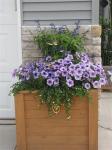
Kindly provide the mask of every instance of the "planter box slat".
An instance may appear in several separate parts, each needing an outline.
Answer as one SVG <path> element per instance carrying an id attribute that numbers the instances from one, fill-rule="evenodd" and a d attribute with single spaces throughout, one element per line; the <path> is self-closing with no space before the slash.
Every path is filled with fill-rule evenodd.
<path id="1" fill-rule="evenodd" d="M 98 150 L 98 102 L 99 96 L 98 91 L 91 90 L 93 91 L 91 91 L 91 95 L 93 99 L 91 106 L 90 104 L 89 106 L 89 150 Z"/>
<path id="2" fill-rule="evenodd" d="M 44 108 L 44 111 L 40 111 L 42 110 L 26 110 L 25 113 L 26 113 L 25 116 L 26 119 L 29 118 L 37 119 L 42 118 L 43 118 L 43 119 L 47 117 L 48 118 L 51 116 L 48 116 L 47 109 L 46 109 L 46 115 L 45 112 L 44 113 L 45 110 Z M 72 117 L 73 119 L 77 118 L 76 119 L 87 117 L 88 116 L 86 116 L 88 112 L 85 108 L 85 110 L 75 110 L 71 111 Z M 66 115 L 64 111 L 61 113 L 60 111 L 61 115 L 59 114 L 55 116 L 53 116 L 54 119 L 58 118 L 57 117 L 61 119 L 66 119 Z"/>
<path id="3" fill-rule="evenodd" d="M 26 146 L 26 133 L 25 124 L 25 120 L 24 113 L 25 115 L 24 110 L 24 95 L 23 94 L 20 94 L 16 95 L 16 101 L 15 105 L 16 113 L 16 135 L 17 145 L 17 149 L 22 150 L 26 150 L 27 149 Z"/>
<path id="4" fill-rule="evenodd" d="M 18 150 L 63 150 L 61 149 L 68 150 L 98 150 L 98 141 L 97 143 L 98 137 L 98 91 L 96 90 L 91 90 L 90 93 L 93 98 L 92 102 L 90 104 L 85 96 L 81 101 L 79 97 L 74 97 L 74 101 L 73 106 L 71 112 L 72 117 L 70 120 L 66 120 L 66 115 L 64 109 L 62 108 L 59 114 L 56 115 L 51 117 L 48 116 L 48 111 L 46 105 L 41 105 L 40 107 L 40 103 L 37 96 L 33 93 L 25 92 L 19 94 L 15 96 L 16 110 L 16 121 L 17 127 L 16 125 L 17 135 L 17 144 Z"/>
<path id="5" fill-rule="evenodd" d="M 48 135 L 49 137 L 49 135 L 54 136 L 72 136 L 70 135 L 77 136 L 82 136 L 86 135 L 86 134 L 88 131 L 88 127 L 87 126 L 85 127 L 74 127 L 74 130 L 72 130 L 72 127 L 70 131 L 70 127 L 54 127 L 47 128 L 49 127 L 43 127 L 43 129 L 41 130 L 37 130 L 37 128 L 36 130 L 37 126 L 33 126 L 33 130 L 30 126 L 30 128 L 26 128 L 27 134 L 29 136 L 44 136 Z M 60 130 L 58 129 L 60 128 Z M 55 129 L 55 133 L 54 131 Z"/>
<path id="6" fill-rule="evenodd" d="M 39 150 L 37 149 L 44 150 L 63 150 L 63 145 L 52 145 L 52 143 L 49 145 L 44 146 L 46 145 L 39 146 L 37 145 L 28 145 L 28 149 L 35 150 Z M 64 150 L 88 150 L 88 145 L 71 145 L 65 144 Z M 55 149 L 55 147 L 56 147 L 56 148 Z"/>
<path id="7" fill-rule="evenodd" d="M 29 144 L 38 145 L 44 145 L 42 144 L 46 145 L 50 145 L 51 142 L 53 145 L 59 145 L 57 144 L 64 145 L 66 143 L 69 145 L 81 145 L 88 144 L 88 136 L 29 136 L 27 137 L 27 141 Z"/>
<path id="8" fill-rule="evenodd" d="M 41 110 L 42 110 L 42 111 L 46 109 L 46 105 L 40 104 L 39 100 L 33 99 L 31 101 L 27 101 L 23 102 L 25 103 L 25 109 L 28 110 L 38 110 L 36 109 Z M 81 109 L 81 111 L 83 107 L 86 107 L 88 110 L 88 104 L 84 102 L 86 101 L 84 100 L 83 99 L 81 104 L 80 102 L 81 101 L 77 102 L 77 107 L 74 107 L 76 102 L 74 98 L 73 102 L 74 101 L 72 109 Z M 63 109 L 63 108 L 64 107 L 60 108 Z"/>
<path id="9" fill-rule="evenodd" d="M 53 118 L 45 119 L 47 118 L 43 119 L 39 119 L 39 121 L 35 119 L 33 119 L 29 118 L 31 119 L 26 119 L 26 126 L 28 127 L 32 127 L 32 125 L 33 123 L 33 126 L 44 127 L 44 126 L 49 127 L 53 127 L 51 126 L 56 127 L 58 127 L 60 124 L 60 127 L 77 127 L 78 126 L 79 127 L 88 126 L 88 121 L 87 123 L 88 119 L 89 118 L 74 119 L 73 118 L 70 120 L 69 121 L 65 119 L 66 120 L 59 119 L 61 120 L 57 119 L 60 121 L 56 122 L 58 121 Z M 47 121 L 47 125 L 46 123 Z"/>

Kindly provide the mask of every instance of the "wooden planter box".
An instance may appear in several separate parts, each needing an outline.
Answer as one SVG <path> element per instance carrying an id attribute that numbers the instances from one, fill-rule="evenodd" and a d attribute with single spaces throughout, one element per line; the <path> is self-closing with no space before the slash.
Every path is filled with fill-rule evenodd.
<path id="1" fill-rule="evenodd" d="M 66 119 L 66 115 L 63 109 L 61 109 L 61 112 L 55 116 L 51 117 L 48 116 L 47 108 L 46 105 L 40 105 L 39 101 L 38 101 L 35 93 L 23 92 L 20 93 L 15 96 L 16 112 L 16 120 L 17 142 L 17 150 L 98 150 L 98 91 L 96 90 L 91 90 L 90 93 L 93 98 L 93 100 L 90 104 L 85 96 L 82 101 L 81 99 L 80 101 L 79 97 L 74 97 L 74 102 L 71 113 L 73 117 L 69 120 Z"/>

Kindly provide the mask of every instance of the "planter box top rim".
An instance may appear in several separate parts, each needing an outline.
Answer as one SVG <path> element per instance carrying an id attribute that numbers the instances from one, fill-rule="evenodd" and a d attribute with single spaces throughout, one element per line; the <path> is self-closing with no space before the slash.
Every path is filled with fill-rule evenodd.
<path id="1" fill-rule="evenodd" d="M 36 90 L 32 91 L 26 90 L 22 90 L 24 91 L 21 91 L 17 94 L 26 94 L 30 93 L 35 94 L 39 92 Z M 102 89 L 92 89 L 87 91 L 94 91 L 98 90 L 98 91 Z"/>

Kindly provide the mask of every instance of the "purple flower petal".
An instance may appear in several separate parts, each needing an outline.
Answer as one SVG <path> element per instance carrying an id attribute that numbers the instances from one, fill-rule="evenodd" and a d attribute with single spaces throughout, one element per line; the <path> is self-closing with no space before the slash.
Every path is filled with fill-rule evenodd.
<path id="1" fill-rule="evenodd" d="M 48 72 L 44 71 L 41 72 L 42 77 L 47 78 L 48 76 Z"/>
<path id="2" fill-rule="evenodd" d="M 84 85 L 85 89 L 89 90 L 91 87 L 90 83 L 85 83 Z"/>
<path id="3" fill-rule="evenodd" d="M 52 86 L 54 81 L 53 79 L 47 79 L 47 84 L 48 86 Z"/>
<path id="4" fill-rule="evenodd" d="M 99 81 L 94 81 L 93 83 L 93 87 L 96 88 L 101 88 L 101 85 Z"/>
<path id="5" fill-rule="evenodd" d="M 70 79 L 69 78 L 66 82 L 67 86 L 69 87 L 73 87 L 74 85 L 74 81 Z"/>

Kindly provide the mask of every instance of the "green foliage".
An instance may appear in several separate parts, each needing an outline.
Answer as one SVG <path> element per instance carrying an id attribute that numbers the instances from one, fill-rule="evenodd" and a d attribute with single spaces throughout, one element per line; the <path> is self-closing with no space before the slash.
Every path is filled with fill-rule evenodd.
<path id="1" fill-rule="evenodd" d="M 34 40 L 35 42 L 39 47 L 41 49 L 44 56 L 48 56 L 48 55 L 52 56 L 53 59 L 57 59 L 63 57 L 63 55 L 67 52 L 71 52 L 73 54 L 78 51 L 83 51 L 84 49 L 84 38 L 77 34 L 74 34 L 76 33 L 69 31 L 66 27 L 63 32 L 59 32 L 58 30 L 44 30 L 38 33 L 37 36 L 34 37 Z"/>
<path id="2" fill-rule="evenodd" d="M 45 84 L 42 79 L 41 79 L 37 81 L 23 82 L 18 82 L 14 84 L 11 88 L 11 89 L 10 93 L 14 93 L 12 94 L 15 95 L 19 93 L 20 91 L 24 91 L 26 90 L 30 92 L 35 91 L 37 91 L 37 94 L 40 98 L 41 103 L 45 103 L 48 107 L 48 109 L 49 115 L 53 115 L 58 112 L 57 111 L 52 109 L 53 107 L 57 108 L 57 107 L 61 108 L 62 105 L 64 105 L 65 111 L 67 115 L 68 120 L 69 119 L 71 115 L 70 112 L 72 105 L 74 95 L 75 96 L 79 96 L 82 101 L 84 95 L 85 96 L 89 97 L 88 94 L 87 90 L 81 86 L 80 85 L 72 88 L 68 88 L 67 85 L 62 83 L 60 86 L 51 88 L 51 87 L 45 85 Z"/>
<path id="3" fill-rule="evenodd" d="M 102 41 L 101 43 L 102 51 L 102 55 L 103 65 L 112 65 L 112 24 L 111 20 L 105 19 L 106 18 L 101 18 L 100 21 L 102 28 L 102 33 L 101 37 Z"/>

